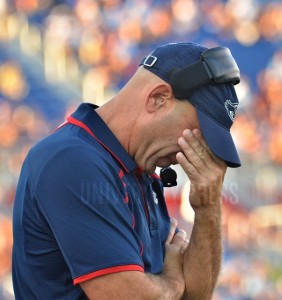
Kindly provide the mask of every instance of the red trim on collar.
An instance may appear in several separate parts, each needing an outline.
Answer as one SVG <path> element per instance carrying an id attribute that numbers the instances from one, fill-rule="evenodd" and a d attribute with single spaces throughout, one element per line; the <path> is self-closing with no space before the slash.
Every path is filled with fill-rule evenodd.
<path id="1" fill-rule="evenodd" d="M 129 172 L 128 170 L 119 158 L 103 143 L 97 138 L 88 126 L 84 123 L 78 120 L 71 116 L 70 116 L 68 117 L 67 118 L 67 122 L 80 127 L 87 131 L 90 135 L 100 143 L 107 151 L 111 153 L 111 154 L 120 164 L 126 171 L 128 174 Z"/>
<path id="2" fill-rule="evenodd" d="M 69 123 L 68 121 L 64 121 L 63 123 L 59 125 L 56 129 L 51 132 L 52 135 L 54 133 L 61 128 Z"/>
<path id="3" fill-rule="evenodd" d="M 144 171 L 141 167 L 137 167 L 134 171 L 134 174 L 138 176 L 138 178 L 142 176 L 142 174 Z"/>

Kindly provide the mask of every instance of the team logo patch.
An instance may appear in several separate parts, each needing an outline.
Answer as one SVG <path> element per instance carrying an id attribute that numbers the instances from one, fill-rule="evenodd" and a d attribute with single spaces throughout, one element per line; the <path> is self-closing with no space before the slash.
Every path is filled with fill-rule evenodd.
<path id="1" fill-rule="evenodd" d="M 226 100 L 224 104 L 229 117 L 233 123 L 235 117 L 235 113 L 238 106 L 238 103 L 232 103 L 231 100 Z"/>
<path id="2" fill-rule="evenodd" d="M 153 191 L 152 190 L 153 199 L 156 205 L 158 205 L 158 199 L 156 193 Z"/>

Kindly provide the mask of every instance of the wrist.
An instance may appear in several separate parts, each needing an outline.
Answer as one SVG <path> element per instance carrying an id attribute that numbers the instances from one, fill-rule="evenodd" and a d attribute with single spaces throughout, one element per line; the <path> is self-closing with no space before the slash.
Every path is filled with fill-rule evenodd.
<path id="1" fill-rule="evenodd" d="M 222 218 L 221 205 L 219 205 L 214 207 L 204 208 L 195 209 L 194 224 L 195 225 L 199 226 L 204 227 L 208 230 L 212 229 L 212 228 L 221 226 L 222 220 Z"/>
<path id="2" fill-rule="evenodd" d="M 184 275 L 180 278 L 174 277 L 176 276 L 171 276 L 166 274 L 162 274 L 161 278 L 162 277 L 165 288 L 167 288 L 170 293 L 171 299 L 181 299 L 181 298 L 183 295 L 185 290 L 185 286 Z"/>
<path id="3" fill-rule="evenodd" d="M 155 286 L 158 286 L 158 296 L 154 297 L 157 299 L 168 300 L 177 299 L 181 299 L 181 298 L 184 293 L 185 285 L 184 278 L 180 279 L 164 272 L 162 272 L 162 273 L 158 275 L 148 274 L 147 275 L 155 284 Z"/>

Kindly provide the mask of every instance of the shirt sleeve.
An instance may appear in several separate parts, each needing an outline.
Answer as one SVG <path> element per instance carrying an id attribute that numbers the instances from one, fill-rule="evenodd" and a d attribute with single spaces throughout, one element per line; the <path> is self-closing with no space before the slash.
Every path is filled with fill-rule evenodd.
<path id="1" fill-rule="evenodd" d="M 126 200 L 126 193 L 117 171 L 113 166 L 113 159 L 106 160 L 100 157 L 98 152 L 92 151 L 82 151 L 78 147 L 60 153 L 45 165 L 36 184 L 35 194 L 39 207 L 46 219 L 54 235 L 63 256 L 71 272 L 74 284 L 106 274 L 124 271 L 144 271 L 143 263 L 141 255 L 141 244 L 134 230 L 133 217 Z"/>

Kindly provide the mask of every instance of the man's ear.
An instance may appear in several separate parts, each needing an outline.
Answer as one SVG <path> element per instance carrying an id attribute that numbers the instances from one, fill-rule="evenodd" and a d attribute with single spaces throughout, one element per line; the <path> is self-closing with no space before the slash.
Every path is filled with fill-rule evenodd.
<path id="1" fill-rule="evenodd" d="M 148 94 L 146 103 L 146 107 L 148 111 L 149 112 L 153 112 L 160 108 L 164 107 L 166 105 L 170 105 L 174 102 L 170 100 L 174 100 L 173 92 L 171 86 L 167 83 L 160 83 L 156 85 L 155 85 Z"/>

